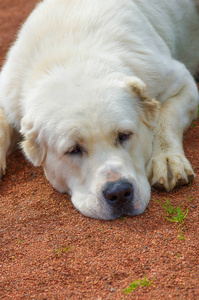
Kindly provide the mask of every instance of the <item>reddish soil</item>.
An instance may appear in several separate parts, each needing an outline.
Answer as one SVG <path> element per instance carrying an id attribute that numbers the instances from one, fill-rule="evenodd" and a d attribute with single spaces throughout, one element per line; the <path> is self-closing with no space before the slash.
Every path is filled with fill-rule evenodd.
<path id="1" fill-rule="evenodd" d="M 199 118 L 190 128 L 184 138 L 185 152 L 192 165 L 197 176 L 193 184 L 179 188 L 169 194 L 165 192 L 153 191 L 151 201 L 145 213 L 135 217 L 128 217 L 111 221 L 103 221 L 86 218 L 73 208 L 69 196 L 60 194 L 52 188 L 45 178 L 41 168 L 35 168 L 25 160 L 20 151 L 13 154 L 8 158 L 7 171 L 5 176 L 0 182 L 0 299 L 7 299 L 172 299 L 199 299 L 199 286 L 198 282 L 199 266 L 199 234 L 198 229 L 199 219 L 198 215 L 199 209 Z M 0 64 L 2 64 L 6 53 L 13 40 L 20 25 L 35 5 L 36 0 L 0 0 Z M 189 209 L 186 219 L 179 229 L 179 224 L 168 221 L 164 217 L 164 209 L 155 200 L 163 201 L 167 197 L 174 207 L 182 203 L 183 211 Z M 134 280 L 144 279 L 144 275 L 148 281 L 153 280 L 150 286 L 139 287 L 127 295 L 124 291 Z M 184 239 L 180 239 L 179 232 L 183 235 Z"/>

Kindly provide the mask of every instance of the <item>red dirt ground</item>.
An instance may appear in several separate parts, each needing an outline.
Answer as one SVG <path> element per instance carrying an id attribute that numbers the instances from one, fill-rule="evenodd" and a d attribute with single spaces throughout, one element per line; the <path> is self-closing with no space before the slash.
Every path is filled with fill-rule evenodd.
<path id="1" fill-rule="evenodd" d="M 28 163 L 19 151 L 9 156 L 7 172 L 0 185 L 0 299 L 127 299 L 199 299 L 199 286 L 198 282 L 199 268 L 199 234 L 198 230 L 199 192 L 199 119 L 193 123 L 185 136 L 184 141 L 186 154 L 192 165 L 197 176 L 193 184 L 177 189 L 171 193 L 153 191 L 151 201 L 145 213 L 139 216 L 120 219 L 112 221 L 103 221 L 86 218 L 76 211 L 72 205 L 69 196 L 60 194 L 52 188 L 45 178 L 41 168 L 35 168 Z M 35 5 L 36 1 L 30 0 L 0 0 L 0 64 L 2 64 L 6 53 L 13 40 L 20 25 Z M 167 197 L 174 207 L 182 203 L 183 210 L 190 209 L 180 230 L 185 240 L 180 239 L 178 224 L 170 222 L 164 218 L 164 211 L 160 204 L 153 200 L 163 201 Z M 144 279 L 144 275 L 148 281 L 154 279 L 150 286 L 139 287 L 127 295 L 124 291 L 134 280 Z"/>

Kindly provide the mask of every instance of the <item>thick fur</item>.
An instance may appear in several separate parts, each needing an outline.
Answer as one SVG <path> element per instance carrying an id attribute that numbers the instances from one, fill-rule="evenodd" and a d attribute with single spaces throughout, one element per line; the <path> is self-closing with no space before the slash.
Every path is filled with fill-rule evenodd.
<path id="1" fill-rule="evenodd" d="M 5 174 L 6 157 L 16 138 L 16 132 L 20 132 L 23 137 L 22 148 L 27 158 L 36 166 L 42 165 L 47 178 L 58 191 L 70 193 L 75 207 L 86 216 L 104 219 L 113 219 L 125 214 L 134 215 L 142 213 L 148 205 L 150 198 L 150 184 L 172 190 L 176 185 L 187 183 L 194 178 L 193 170 L 183 151 L 182 139 L 183 133 L 197 115 L 198 99 L 198 90 L 193 78 L 199 63 L 199 18 L 195 2 L 190 0 L 139 0 L 45 0 L 39 3 L 20 30 L 16 41 L 10 50 L 0 76 L 0 159 L 1 175 Z"/>

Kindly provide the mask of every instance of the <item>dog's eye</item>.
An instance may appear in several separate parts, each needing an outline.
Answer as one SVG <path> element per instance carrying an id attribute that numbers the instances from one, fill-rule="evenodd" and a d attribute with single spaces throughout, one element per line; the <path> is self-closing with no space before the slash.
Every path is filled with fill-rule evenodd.
<path id="1" fill-rule="evenodd" d="M 75 146 L 74 147 L 71 151 L 65 153 L 72 155 L 77 155 L 82 154 L 82 150 L 80 146 L 77 145 Z"/>
<path id="2" fill-rule="evenodd" d="M 130 139 L 130 136 L 133 134 L 131 133 L 119 133 L 118 136 L 118 140 L 120 144 L 121 142 L 121 144 L 126 141 Z"/>

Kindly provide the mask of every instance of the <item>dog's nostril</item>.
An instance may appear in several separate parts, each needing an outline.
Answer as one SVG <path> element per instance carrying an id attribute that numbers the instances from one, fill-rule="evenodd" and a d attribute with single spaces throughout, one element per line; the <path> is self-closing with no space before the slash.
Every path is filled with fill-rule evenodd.
<path id="1" fill-rule="evenodd" d="M 125 197 L 131 196 L 130 195 L 132 191 L 132 189 L 127 189 L 129 190 L 125 193 Z"/>
<path id="2" fill-rule="evenodd" d="M 113 195 L 115 196 L 111 196 L 109 200 L 113 201 L 117 200 L 117 196 Z M 108 194 L 108 196 L 109 196 L 109 195 Z"/>
<path id="3" fill-rule="evenodd" d="M 122 180 L 118 180 L 118 181 L 108 183 L 105 188 L 103 192 L 103 194 L 106 200 L 111 204 L 117 204 L 117 205 L 129 200 L 131 200 L 133 193 L 133 185 L 127 181 Z"/>

